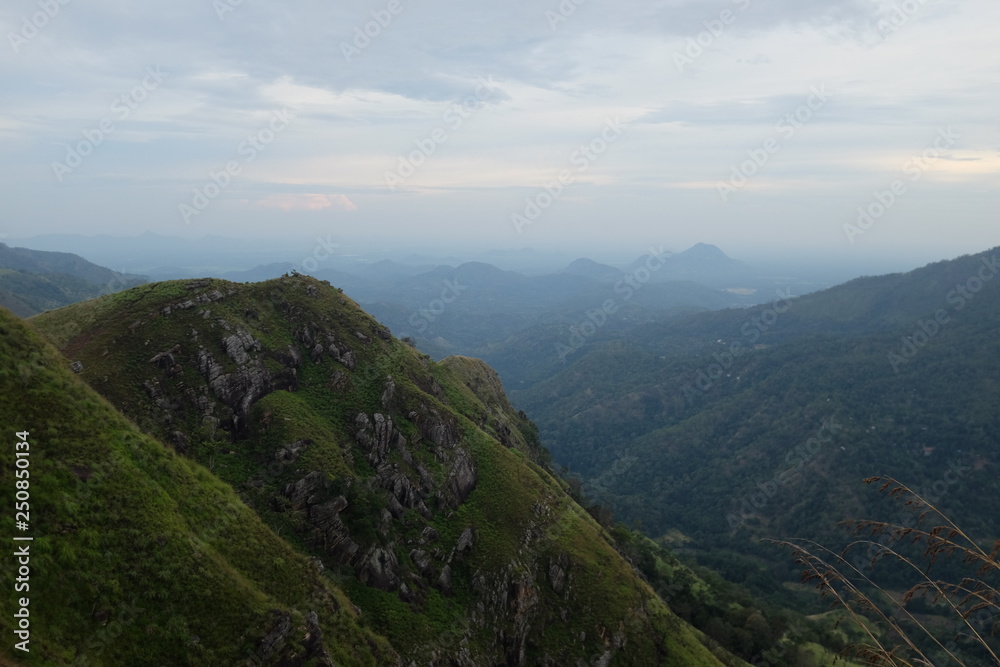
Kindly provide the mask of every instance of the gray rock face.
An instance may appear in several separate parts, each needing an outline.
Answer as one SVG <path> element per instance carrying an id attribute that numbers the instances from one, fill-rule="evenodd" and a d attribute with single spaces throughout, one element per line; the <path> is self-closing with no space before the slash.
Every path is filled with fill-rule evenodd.
<path id="1" fill-rule="evenodd" d="M 468 550 L 472 549 L 474 542 L 474 531 L 470 526 L 462 532 L 456 544 L 454 554 L 460 556 L 464 554 Z"/>
<path id="2" fill-rule="evenodd" d="M 385 388 L 380 401 L 383 409 L 388 410 L 392 406 L 392 402 L 395 395 L 396 387 L 395 383 L 392 377 L 387 377 L 386 379 Z"/>
<path id="3" fill-rule="evenodd" d="M 336 560 L 343 563 L 354 563 L 361 548 L 351 537 L 349 530 L 340 517 L 340 513 L 348 507 L 348 502 L 343 496 L 329 497 L 326 490 L 327 486 L 326 476 L 321 471 L 314 471 L 296 482 L 286 485 L 283 493 L 291 502 L 291 510 L 296 511 L 306 511 L 309 521 L 313 528 L 313 540 Z"/>
<path id="4" fill-rule="evenodd" d="M 448 481 L 448 488 L 452 496 L 452 503 L 455 508 L 467 499 L 474 489 L 478 480 L 474 458 L 465 450 L 460 448 L 456 450 L 453 464 Z"/>
<path id="5" fill-rule="evenodd" d="M 569 566 L 569 558 L 564 554 L 550 559 L 548 570 L 548 579 L 550 584 L 555 592 L 561 594 L 566 590 L 567 578 L 567 570 Z"/>
<path id="6" fill-rule="evenodd" d="M 402 437 L 394 426 L 391 418 L 377 412 L 370 418 L 365 413 L 359 413 L 355 419 L 357 430 L 355 438 L 358 443 L 365 451 L 366 459 L 375 467 L 385 461 L 391 448 L 395 446 Z M 403 441 L 405 447 L 405 439 Z"/>
<path id="7" fill-rule="evenodd" d="M 533 574 L 511 563 L 507 568 L 488 577 L 482 573 L 473 578 L 473 586 L 480 600 L 478 604 L 479 611 L 487 618 L 503 618 L 513 625 L 512 630 L 503 626 L 499 633 L 498 641 L 505 657 L 504 663 L 508 665 L 527 665 L 526 658 L 527 638 L 534 619 L 534 613 L 539 603 L 539 594 L 533 580 Z"/>
<path id="8" fill-rule="evenodd" d="M 290 613 L 272 609 L 271 616 L 275 620 L 272 628 L 260 643 L 253 664 L 272 664 L 287 667 L 300 667 L 307 664 L 323 667 L 333 667 L 333 662 L 323 643 L 318 614 L 314 611 L 307 614 L 304 628 L 300 627 L 304 632 L 300 642 L 293 642 L 286 648 L 288 637 L 293 634 L 293 625 Z M 300 644 L 302 650 L 297 650 L 296 643 Z"/>
<path id="9" fill-rule="evenodd" d="M 434 410 L 429 409 L 426 414 L 417 420 L 417 424 L 422 436 L 433 443 L 441 447 L 451 448 L 458 444 L 460 440 L 457 426 L 451 418 L 447 420 Z"/>
<path id="10" fill-rule="evenodd" d="M 272 610 L 271 614 L 277 616 L 277 622 L 272 630 L 264 637 L 259 646 L 258 653 L 265 661 L 272 657 L 284 644 L 285 640 L 291 629 L 291 617 L 289 613 Z"/>
<path id="11" fill-rule="evenodd" d="M 303 439 L 292 443 L 284 445 L 281 449 L 276 452 L 275 457 L 277 461 L 295 461 L 303 450 L 313 443 L 308 439 Z"/>
<path id="12" fill-rule="evenodd" d="M 365 584 L 384 591 L 392 591 L 397 589 L 401 583 L 398 575 L 399 563 L 394 551 L 390 548 L 374 547 L 364 557 L 358 572 L 359 580 Z"/>
<path id="13" fill-rule="evenodd" d="M 445 564 L 442 569 L 440 575 L 437 580 L 436 584 L 438 588 L 447 593 L 451 591 L 452 587 L 452 571 L 450 565 Z"/>
<path id="14" fill-rule="evenodd" d="M 197 357 L 198 368 L 207 381 L 212 393 L 233 411 L 233 427 L 237 429 L 242 428 L 253 404 L 271 392 L 279 388 L 293 389 L 297 381 L 294 369 L 276 376 L 269 371 L 260 358 L 250 358 L 246 351 L 250 349 L 259 349 L 259 344 L 251 337 L 247 338 L 238 333 L 225 339 L 227 352 L 235 360 L 246 359 L 233 373 L 226 373 L 223 365 L 204 347 L 200 348 Z"/>
<path id="15" fill-rule="evenodd" d="M 410 558 L 414 563 L 421 574 L 426 577 L 433 575 L 432 560 L 430 554 L 423 550 L 419 549 L 414 549 L 409 554 Z"/>
<path id="16" fill-rule="evenodd" d="M 292 368 L 300 368 L 302 364 L 303 358 L 299 348 L 293 345 L 288 345 L 286 349 L 275 353 L 273 356 L 284 366 Z"/>
<path id="17" fill-rule="evenodd" d="M 320 499 L 319 492 L 323 490 L 325 486 L 325 477 L 323 473 L 319 471 L 313 471 L 298 481 L 287 485 L 284 490 L 284 495 L 291 500 L 293 510 L 297 510 L 305 508 L 310 505 L 318 503 Z"/>
<path id="18" fill-rule="evenodd" d="M 320 363 L 325 355 L 337 361 L 352 370 L 357 366 L 355 356 L 349 346 L 340 341 L 333 332 L 324 331 L 317 324 L 309 324 L 295 332 L 295 338 L 310 351 L 310 358 L 315 363 Z"/>
<path id="19" fill-rule="evenodd" d="M 252 350 L 259 352 L 261 349 L 261 344 L 251 334 L 241 327 L 238 327 L 236 333 L 223 339 L 222 342 L 228 356 L 234 360 L 237 364 L 246 364 L 250 358 L 248 352 Z"/>
<path id="20" fill-rule="evenodd" d="M 409 478 L 394 465 L 386 463 L 380 466 L 376 473 L 382 487 L 387 489 L 404 507 L 412 508 L 422 501 L 420 490 L 411 482 Z"/>

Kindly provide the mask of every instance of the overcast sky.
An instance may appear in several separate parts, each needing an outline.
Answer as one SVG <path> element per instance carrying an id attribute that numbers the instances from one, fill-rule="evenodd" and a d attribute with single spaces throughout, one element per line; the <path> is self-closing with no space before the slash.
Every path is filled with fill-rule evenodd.
<path id="1" fill-rule="evenodd" d="M 698 241 L 717 243 L 733 256 L 801 251 L 848 257 L 883 254 L 938 259 L 999 245 L 997 217 L 1000 201 L 1000 4 L 994 0 L 908 0 L 897 4 L 865 0 L 798 0 L 483 2 L 389 0 L 279 3 L 260 0 L 174 0 L 169 3 L 135 3 L 118 0 L 6 0 L 0 9 L 0 198 L 0 233 L 13 237 L 50 233 L 204 235 L 314 239 L 321 232 L 346 240 L 369 237 L 447 245 L 554 248 L 634 248 L 637 255 L 653 242 L 678 251 Z"/>

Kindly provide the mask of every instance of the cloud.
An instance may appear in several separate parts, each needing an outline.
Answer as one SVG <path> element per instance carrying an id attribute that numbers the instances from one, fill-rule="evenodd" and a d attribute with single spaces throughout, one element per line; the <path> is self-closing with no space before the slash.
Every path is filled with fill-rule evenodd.
<path id="1" fill-rule="evenodd" d="M 261 208 L 272 208 L 286 211 L 301 210 L 317 211 L 332 207 L 344 211 L 355 211 L 359 209 L 346 195 L 340 194 L 327 195 L 323 194 L 273 194 L 264 199 L 254 203 L 254 205 Z"/>
<path id="2" fill-rule="evenodd" d="M 871 0 L 632 0 L 583 3 L 553 27 L 545 12 L 560 11 L 560 0 L 522 0 L 474 5 L 460 0 L 411 2 L 348 60 L 343 53 L 386 2 L 303 0 L 293 5 L 242 2 L 220 19 L 210 1 L 188 0 L 140 5 L 111 0 L 72 2 L 15 53 L 5 38 L 0 47 L 0 192 L 10 224 L 41 232 L 85 228 L 98 232 L 131 231 L 139 218 L 163 235 L 177 232 L 177 206 L 234 159 L 241 171 L 200 219 L 220 235 L 252 218 L 257 229 L 295 233 L 297 221 L 348 210 L 373 233 L 469 236 L 503 241 L 511 232 L 508 215 L 570 165 L 572 156 L 616 116 L 633 121 L 624 137 L 591 165 L 529 231 L 537 238 L 647 237 L 664 231 L 663 211 L 683 211 L 669 232 L 692 244 L 701 233 L 755 240 L 780 232 L 802 246 L 840 231 L 838 220 L 933 138 L 938 127 L 954 127 L 963 140 L 934 170 L 949 186 L 911 214 L 922 220 L 947 219 L 968 187 L 980 192 L 996 168 L 996 109 L 1000 107 L 1000 57 L 992 27 L 1000 20 L 996 0 L 923 0 L 880 33 L 879 21 L 893 18 L 893 3 Z M 782 144 L 730 206 L 719 201 L 713 186 L 776 135 Z M 831 100 L 790 137 L 776 129 L 777 122 L 803 105 L 814 86 L 825 86 Z M 264 129 L 269 114 L 286 106 L 296 110 L 289 127 L 252 158 L 239 147 Z M 142 81 L 147 66 L 169 74 L 125 119 L 110 106 Z M 682 73 L 673 58 L 726 11 L 735 16 Z M 990 213 L 966 210 L 950 232 L 985 241 L 993 228 Z M 497 83 L 489 102 L 466 116 L 448 115 L 486 80 Z M 18 30 L 32 1 L 0 5 L 0 34 Z M 51 167 L 89 137 L 82 163 L 58 182 Z M 387 189 L 385 176 L 403 161 L 422 162 L 395 194 Z M 885 234 L 884 243 L 913 243 L 916 236 Z M 96 135 L 104 119 L 114 121 L 113 132 Z"/>

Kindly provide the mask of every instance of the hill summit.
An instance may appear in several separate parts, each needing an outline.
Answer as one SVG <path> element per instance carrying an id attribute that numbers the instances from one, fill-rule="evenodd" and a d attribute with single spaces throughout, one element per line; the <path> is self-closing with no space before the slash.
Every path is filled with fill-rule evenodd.
<path id="1" fill-rule="evenodd" d="M 255 284 L 208 280 L 150 284 L 41 315 L 30 321 L 67 355 L 63 363 L 22 330 L 6 327 L 17 340 L 28 339 L 53 369 L 49 401 L 58 401 L 62 384 L 106 407 L 68 374 L 69 365 L 145 433 L 141 435 L 120 417 L 80 421 L 87 442 L 141 441 L 151 460 L 137 473 L 144 484 L 183 492 L 183 498 L 156 500 L 162 520 L 196 531 L 189 538 L 164 538 L 225 572 L 234 572 L 222 557 L 207 551 L 198 526 L 214 525 L 211 507 L 195 501 L 208 491 L 239 499 L 240 523 L 262 532 L 256 554 L 237 553 L 247 584 L 260 581 L 248 611 L 274 606 L 273 620 L 261 611 L 238 637 L 211 635 L 183 619 L 184 580 L 170 573 L 185 565 L 156 561 L 163 573 L 128 565 L 132 549 L 155 549 L 165 529 L 127 520 L 123 513 L 143 486 L 128 486 L 112 497 L 99 485 L 92 502 L 111 508 L 93 517 L 94 508 L 60 504 L 58 486 L 73 482 L 75 466 L 98 466 L 97 460 L 52 443 L 44 452 L 55 477 L 39 485 L 39 502 L 50 503 L 45 523 L 51 561 L 39 579 L 77 567 L 59 544 L 76 544 L 84 564 L 105 555 L 100 581 L 72 591 L 77 615 L 49 626 L 47 643 L 53 656 L 89 655 L 84 644 L 103 620 L 81 616 L 89 605 L 113 609 L 129 596 L 143 609 L 156 609 L 154 631 L 175 656 L 193 656 L 192 645 L 228 658 L 269 642 L 288 647 L 301 662 L 264 661 L 270 664 L 329 664 L 310 639 L 322 635 L 327 653 L 346 664 L 391 663 L 397 654 L 405 665 L 591 665 L 628 664 L 697 665 L 741 664 L 723 651 L 707 649 L 700 634 L 678 619 L 612 546 L 612 539 L 568 494 L 550 470 L 532 424 L 509 405 L 497 375 L 482 362 L 457 356 L 436 364 L 399 340 L 331 285 L 299 274 Z M 294 569 L 311 562 L 312 577 L 338 603 L 315 609 L 307 590 L 278 604 L 279 580 L 309 581 Z M 41 404 L 15 416 L 19 427 L 50 434 L 69 428 L 70 411 L 57 421 Z M 126 641 L 143 644 L 138 626 L 110 644 L 107 655 L 129 655 Z M 172 502 L 198 507 L 199 518 L 182 520 Z M 96 518 L 109 519 L 107 540 L 93 535 Z M 214 586 L 224 598 L 236 584 L 217 577 Z M 58 603 L 53 576 L 43 600 Z M 169 659 L 170 664 L 206 664 L 187 657 Z M 69 536 L 53 534 L 69 524 L 77 526 Z M 322 633 L 309 630 L 315 610 Z M 199 583 L 199 595 L 211 596 L 207 585 Z M 16 379 L 17 362 L 5 361 Z"/>

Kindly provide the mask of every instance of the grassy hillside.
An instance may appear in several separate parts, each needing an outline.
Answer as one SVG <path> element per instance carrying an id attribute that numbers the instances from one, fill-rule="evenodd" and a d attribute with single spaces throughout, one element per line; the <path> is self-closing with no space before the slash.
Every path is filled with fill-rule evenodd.
<path id="1" fill-rule="evenodd" d="M 29 665 L 253 664 L 255 657 L 271 664 L 396 664 L 395 654 L 387 641 L 360 626 L 357 613 L 344 594 L 310 561 L 276 536 L 230 489 L 202 467 L 139 431 L 71 372 L 65 359 L 9 313 L 0 309 L 0 393 L 4 406 L 0 419 L 6 442 L 0 474 L 0 495 L 9 510 L 1 520 L 5 537 L 32 536 L 31 542 L 7 542 L 30 550 L 30 576 L 21 595 L 29 599 L 30 653 L 22 653 L 5 641 L 3 660 Z M 26 470 L 29 499 L 28 530 L 15 529 L 15 470 Z M 2 635 L 12 638 L 15 608 L 11 592 L 0 617 Z M 14 568 L 2 569 L 4 590 L 14 591 Z M 15 468 L 15 451 L 29 451 L 29 468 Z M 30 448 L 14 448 L 22 432 Z"/>
<path id="2" fill-rule="evenodd" d="M 693 665 L 739 664 L 674 615 L 614 548 L 610 536 L 567 495 L 549 471 L 532 424 L 508 405 L 496 375 L 479 361 L 457 358 L 438 364 L 397 340 L 336 289 L 306 276 L 292 276 L 252 285 L 214 280 L 147 285 L 35 317 L 30 323 L 61 348 L 68 360 L 82 362 L 82 376 L 144 430 L 205 467 L 237 493 L 273 531 L 305 556 L 319 559 L 361 610 L 365 626 L 388 639 L 401 655 L 417 664 L 632 664 Z"/>
<path id="3" fill-rule="evenodd" d="M 142 283 L 144 278 L 119 273 L 91 263 L 76 255 L 16 248 L 0 243 L 0 304 L 21 318 Z"/>

